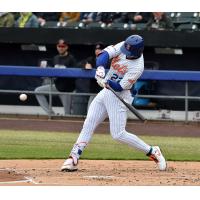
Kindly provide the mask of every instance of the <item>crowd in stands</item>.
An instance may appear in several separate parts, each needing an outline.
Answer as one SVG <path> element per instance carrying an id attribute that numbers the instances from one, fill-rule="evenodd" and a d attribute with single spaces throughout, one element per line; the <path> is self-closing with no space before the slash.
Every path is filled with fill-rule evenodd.
<path id="1" fill-rule="evenodd" d="M 89 27 L 114 28 L 120 28 L 123 24 L 123 28 L 130 28 L 135 29 L 139 24 L 144 26 L 138 26 L 142 29 L 146 29 L 149 30 L 153 29 L 157 29 L 161 30 L 166 29 L 173 30 L 182 26 L 183 30 L 184 27 L 194 29 L 192 30 L 198 29 L 200 22 L 200 12 L 137 12 L 32 12 L 22 12 L 18 13 L 4 12 L 0 12 L 0 27 L 34 27 L 32 28 L 41 27 L 51 27 L 53 21 L 54 26 L 61 27 L 66 27 L 78 23 L 79 28 Z"/>

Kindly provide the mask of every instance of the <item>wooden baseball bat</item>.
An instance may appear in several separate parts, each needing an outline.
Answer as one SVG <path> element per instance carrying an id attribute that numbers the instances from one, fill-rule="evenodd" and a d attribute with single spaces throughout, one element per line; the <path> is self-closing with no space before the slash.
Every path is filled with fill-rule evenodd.
<path id="1" fill-rule="evenodd" d="M 107 83 L 106 88 L 108 89 L 113 92 L 113 93 L 126 107 L 136 116 L 143 122 L 146 122 L 147 121 L 142 114 L 141 114 L 130 104 L 126 102 L 121 98 L 123 97 L 121 97 L 117 94 L 115 90 L 113 90 Z"/>

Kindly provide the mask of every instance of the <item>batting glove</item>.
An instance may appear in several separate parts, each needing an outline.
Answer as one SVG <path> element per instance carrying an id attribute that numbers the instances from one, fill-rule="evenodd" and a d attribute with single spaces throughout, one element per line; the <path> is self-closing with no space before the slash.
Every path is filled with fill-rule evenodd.
<path id="1" fill-rule="evenodd" d="M 107 87 L 106 86 L 107 81 L 105 79 L 98 77 L 96 79 L 99 86 L 103 88 Z"/>
<path id="2" fill-rule="evenodd" d="M 96 80 L 98 78 L 102 78 L 102 80 L 105 76 L 105 68 L 102 66 L 101 66 L 97 67 L 97 68 L 95 76 Z"/>

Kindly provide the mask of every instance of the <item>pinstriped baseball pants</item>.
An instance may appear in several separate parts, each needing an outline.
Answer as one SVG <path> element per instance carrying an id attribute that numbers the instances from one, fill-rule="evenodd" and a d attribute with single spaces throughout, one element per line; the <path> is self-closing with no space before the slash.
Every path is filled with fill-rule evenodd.
<path id="1" fill-rule="evenodd" d="M 150 146 L 143 141 L 135 135 L 126 131 L 125 129 L 127 118 L 127 109 L 123 103 L 109 90 L 107 89 L 102 89 L 94 99 L 91 104 L 89 108 L 87 116 L 80 134 L 77 140 L 76 144 L 84 143 L 84 144 L 88 144 L 97 126 L 102 122 L 108 117 L 109 117 L 110 127 L 110 132 L 113 139 L 117 140 L 137 149 L 142 151 L 147 154 L 150 150 Z M 130 91 L 126 90 L 128 91 L 124 91 L 120 94 L 124 100 L 128 102 L 132 102 L 133 98 L 130 93 Z M 83 145 L 81 150 L 83 150 L 84 149 L 86 145 L 83 148 Z"/>

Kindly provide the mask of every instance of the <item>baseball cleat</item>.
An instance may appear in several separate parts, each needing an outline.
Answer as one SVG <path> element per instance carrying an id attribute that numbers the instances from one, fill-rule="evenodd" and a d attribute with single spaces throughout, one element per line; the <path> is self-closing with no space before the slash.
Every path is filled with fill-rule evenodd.
<path id="1" fill-rule="evenodd" d="M 150 156 L 149 156 L 151 160 L 155 161 L 160 171 L 162 171 L 166 170 L 167 166 L 166 161 L 164 157 L 161 152 L 160 148 L 157 146 L 153 146 L 152 149 Z"/>
<path id="2" fill-rule="evenodd" d="M 76 165 L 73 158 L 72 157 L 68 157 L 70 158 L 66 159 L 61 168 L 61 171 L 64 172 L 71 172 L 79 170 L 78 169 L 77 164 L 79 162 L 76 162 Z"/>

